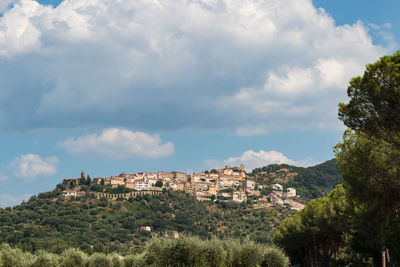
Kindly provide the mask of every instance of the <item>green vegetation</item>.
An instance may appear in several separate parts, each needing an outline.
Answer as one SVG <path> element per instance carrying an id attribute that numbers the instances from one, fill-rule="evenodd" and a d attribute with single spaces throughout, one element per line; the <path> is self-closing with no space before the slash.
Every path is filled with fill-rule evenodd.
<path id="1" fill-rule="evenodd" d="M 211 266 L 274 266 L 288 266 L 289 261 L 286 255 L 278 248 L 259 244 L 249 241 L 240 241 L 236 239 L 219 240 L 214 238 L 210 240 L 205 241 L 195 237 L 188 237 L 177 239 L 154 239 L 149 242 L 145 248 L 142 258 L 144 262 L 144 266 L 202 266 L 206 267 Z"/>
<path id="2" fill-rule="evenodd" d="M 109 266 L 117 257 L 112 258 L 108 253 L 117 252 L 121 255 L 127 255 L 124 259 L 126 266 L 143 266 L 173 263 L 159 257 L 156 262 L 150 262 L 150 253 L 145 257 L 137 252 L 146 251 L 150 244 L 170 257 L 167 246 L 199 245 L 194 247 L 195 255 L 202 255 L 200 262 L 215 256 L 213 262 L 224 262 L 213 266 L 251 266 L 255 262 L 262 266 L 280 266 L 265 262 L 265 255 L 271 252 L 272 257 L 280 261 L 282 254 L 262 244 L 268 244 L 283 220 L 297 213 L 286 206 L 265 207 L 252 205 L 251 197 L 248 202 L 240 204 L 214 197 L 216 202 L 208 201 L 200 202 L 190 195 L 180 191 L 165 190 L 153 195 L 140 194 L 128 199 L 118 198 L 124 193 L 133 191 L 122 186 L 114 188 L 93 182 L 88 177 L 79 182 L 79 190 L 87 193 L 82 197 L 62 197 L 61 194 L 65 187 L 59 183 L 55 190 L 34 196 L 28 201 L 12 208 L 0 209 L 0 243 L 4 242 L 16 247 L 10 250 L 10 255 L 21 250 L 26 252 L 23 257 L 13 256 L 8 260 L 30 262 L 28 266 L 58 266 L 78 266 L 84 262 L 85 266 Z M 285 165 L 272 165 L 255 170 L 251 175 L 263 184 L 281 183 L 286 187 L 296 187 L 304 202 L 316 196 L 324 195 L 332 187 L 341 181 L 335 159 L 313 167 L 302 168 Z M 209 244 L 194 238 L 188 239 L 179 245 L 159 237 L 175 235 L 177 233 L 211 240 Z M 94 192 L 104 192 L 116 195 L 117 199 L 97 199 Z M 240 250 L 243 244 L 247 244 L 247 253 L 252 254 L 250 258 L 240 258 L 235 260 L 231 257 L 242 257 Z M 219 250 L 218 257 L 204 247 L 207 245 Z M 261 195 L 267 195 L 271 190 L 267 188 L 260 191 Z M 290 168 L 290 172 L 278 172 L 283 168 Z M 199 263 L 195 266 L 210 266 L 209 263 Z M 26 266 L 21 263 L 13 262 L 13 266 Z M 228 238 L 236 238 L 244 243 L 233 241 Z M 144 230 L 143 226 L 149 226 L 151 231 Z M 284 242 L 276 242 L 286 249 Z M 132 249 L 136 255 L 128 255 Z M 220 241 L 216 239 L 229 239 L 230 241 Z M 226 189 L 227 194 L 235 189 Z M 148 265 L 141 265 L 145 259 Z M 227 259 L 217 258 L 226 255 Z M 233 247 L 227 247 L 229 242 Z"/>
<path id="3" fill-rule="evenodd" d="M 349 103 L 339 103 L 339 118 L 350 128 L 344 132 L 343 142 L 335 146 L 336 159 L 345 184 L 340 186 L 325 198 L 310 202 L 304 210 L 283 222 L 273 239 L 275 243 L 281 245 L 290 256 L 293 263 L 311 266 L 398 266 L 400 262 L 400 220 L 399 216 L 400 198 L 400 51 L 391 56 L 383 57 L 375 63 L 368 65 L 363 77 L 353 78 L 348 89 Z"/>
<path id="4" fill-rule="evenodd" d="M 304 209 L 282 223 L 279 229 L 274 236 L 273 242 L 285 249 L 294 264 L 300 264 L 303 266 L 345 266 L 351 263 L 355 263 L 356 256 L 342 253 L 346 245 L 346 238 L 349 234 L 351 222 L 348 217 L 349 207 L 343 186 L 341 184 L 326 197 L 311 201 Z"/>
<path id="5" fill-rule="evenodd" d="M 77 249 L 71 248 L 65 250 L 59 254 L 54 254 L 43 251 L 37 251 L 34 255 L 28 252 L 24 252 L 17 248 L 12 248 L 8 245 L 4 245 L 0 246 L 0 267 L 54 267 L 142 267 L 146 266 L 161 267 L 170 266 L 217 267 L 250 267 L 254 266 L 271 267 L 285 267 L 289 265 L 289 259 L 280 249 L 272 246 L 261 245 L 250 241 L 240 241 L 235 239 L 221 240 L 213 238 L 210 240 L 205 240 L 195 237 L 183 237 L 176 239 L 155 238 L 146 243 L 142 252 L 135 254 L 131 254 L 122 258 L 115 254 L 94 253 L 89 255 Z"/>
<path id="6" fill-rule="evenodd" d="M 272 238 L 273 232 L 279 225 L 280 221 L 295 213 L 285 208 L 255 208 L 245 203 L 240 204 L 229 202 L 199 202 L 191 195 L 180 192 L 169 191 L 155 195 L 142 195 L 126 200 L 117 200 L 97 199 L 90 194 L 80 198 L 64 198 L 60 196 L 61 192 L 57 189 L 51 192 L 43 193 L 37 197 L 33 197 L 27 202 L 13 208 L 0 209 L 0 243 L 5 242 L 27 251 L 34 252 L 42 249 L 53 252 L 58 253 L 69 247 L 76 247 L 88 252 L 102 252 L 117 251 L 121 253 L 127 253 L 131 247 L 140 247 L 150 238 L 156 236 L 163 236 L 175 231 L 207 238 L 214 236 L 221 238 L 229 237 L 242 238 L 249 238 L 258 242 L 267 243 Z M 151 232 L 140 230 L 141 226 L 151 226 Z"/>
<path id="7" fill-rule="evenodd" d="M 78 248 L 89 253 L 98 252 L 109 252 L 116 251 L 125 255 L 133 247 L 141 247 L 152 237 L 167 236 L 174 232 L 208 238 L 215 236 L 219 238 L 248 238 L 256 242 L 269 243 L 275 231 L 283 220 L 296 213 L 287 207 L 271 207 L 255 206 L 251 204 L 255 196 L 246 203 L 225 202 L 222 197 L 213 196 L 213 201 L 200 202 L 187 193 L 165 190 L 156 195 L 140 195 L 126 200 L 121 198 L 123 193 L 128 193 L 133 191 L 122 186 L 114 188 L 93 182 L 88 176 L 80 181 L 79 189 L 86 192 L 86 196 L 75 198 L 65 198 L 60 195 L 65 187 L 59 183 L 54 191 L 43 193 L 33 197 L 28 201 L 12 208 L 0 209 L 0 243 L 5 242 L 32 253 L 42 250 L 58 253 L 70 247 Z M 288 182 L 285 186 L 293 186 L 297 189 L 299 194 L 309 196 L 303 199 L 304 203 L 315 195 L 320 196 L 341 179 L 338 175 L 336 161 L 332 160 L 314 167 L 304 168 L 289 167 L 298 174 L 295 179 Z M 265 184 L 274 183 L 275 179 L 266 179 L 259 173 L 264 170 L 275 171 L 287 165 L 272 165 L 255 171 L 252 174 Z M 117 200 L 103 199 L 97 199 L 94 192 L 104 192 L 116 195 Z M 272 190 L 263 188 L 260 195 L 267 195 Z M 142 226 L 151 226 L 151 232 L 142 230 Z M 226 189 L 226 193 L 232 193 L 233 189 Z"/>
<path id="8" fill-rule="evenodd" d="M 256 178 L 257 182 L 261 184 L 271 185 L 275 183 L 278 183 L 282 185 L 286 188 L 291 187 L 296 188 L 297 194 L 307 201 L 325 196 L 339 184 L 343 183 L 343 180 L 335 160 L 334 158 L 316 166 L 306 168 L 293 166 L 285 164 L 274 164 L 260 168 L 255 168 L 250 175 Z M 288 172 L 278 171 L 284 169 L 291 170 Z"/>
<path id="9" fill-rule="evenodd" d="M 390 260 L 394 265 L 400 261 L 400 240 L 399 236 L 400 230 L 400 219 L 396 217 L 391 218 L 385 233 L 381 232 L 380 224 L 383 219 L 379 216 L 381 212 L 376 205 L 369 206 L 357 204 L 352 198 L 347 189 L 340 185 L 326 197 L 312 201 L 301 211 L 283 222 L 273 237 L 273 242 L 284 249 L 290 258 L 292 263 L 304 266 L 379 266 L 381 259 L 381 248 L 379 242 L 383 241 L 390 252 Z"/>

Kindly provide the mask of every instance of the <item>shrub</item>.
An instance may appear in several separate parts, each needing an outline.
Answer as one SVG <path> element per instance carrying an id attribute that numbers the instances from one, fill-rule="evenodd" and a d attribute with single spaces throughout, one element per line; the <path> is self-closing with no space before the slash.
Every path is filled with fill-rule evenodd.
<path id="1" fill-rule="evenodd" d="M 118 254 L 114 253 L 110 255 L 111 265 L 113 267 L 119 267 L 121 266 L 121 262 L 120 257 Z"/>
<path id="2" fill-rule="evenodd" d="M 262 267 L 286 267 L 290 265 L 289 259 L 282 250 L 276 247 L 267 247 L 265 250 L 263 260 L 261 264 Z"/>
<path id="3" fill-rule="evenodd" d="M 33 255 L 29 253 L 25 253 L 19 249 L 14 249 L 10 247 L 10 246 L 6 244 L 2 244 L 0 247 L 0 266 L 3 267 L 26 267 L 31 266 L 34 260 L 34 256 Z"/>
<path id="4" fill-rule="evenodd" d="M 224 241 L 224 247 L 227 252 L 226 266 L 238 267 L 245 266 L 257 266 L 262 262 L 263 258 L 264 245 L 254 243 L 253 241 L 245 241 L 241 242 L 236 239 L 228 239 Z"/>
<path id="5" fill-rule="evenodd" d="M 173 239 L 160 238 L 158 239 L 153 239 L 149 241 L 146 247 L 144 258 L 146 264 L 156 266 L 208 266 L 206 256 L 205 258 L 205 253 L 201 253 L 200 244 L 201 240 L 197 238 L 191 237 L 183 237 L 185 238 Z"/>
<path id="6" fill-rule="evenodd" d="M 143 258 L 143 254 L 139 254 L 137 255 L 130 255 L 126 256 L 123 260 L 123 266 L 126 267 L 139 267 L 146 266 L 145 262 Z"/>
<path id="7" fill-rule="evenodd" d="M 224 248 L 223 243 L 222 241 L 215 238 L 213 238 L 209 241 L 203 241 L 201 242 L 202 246 L 202 250 L 208 263 L 208 266 L 213 267 L 224 267 L 226 263 L 227 256 L 227 252 Z"/>
<path id="8" fill-rule="evenodd" d="M 87 256 L 83 252 L 79 250 L 74 248 L 70 248 L 70 249 L 65 250 L 62 254 L 60 258 L 60 267 L 85 267 L 87 259 Z"/>
<path id="9" fill-rule="evenodd" d="M 123 267 L 142 267 L 149 266 L 156 267 L 179 266 L 206 267 L 248 267 L 285 267 L 289 265 L 289 260 L 282 250 L 278 248 L 255 243 L 248 240 L 242 242 L 236 239 L 221 240 L 214 238 L 210 240 L 203 240 L 197 237 L 186 237 L 176 239 L 158 238 L 154 238 L 147 243 L 141 254 L 128 255 L 121 261 L 120 256 L 115 253 L 107 256 L 106 254 L 96 252 L 89 257 L 81 251 L 74 248 L 70 248 L 64 251 L 60 256 L 48 252 L 42 251 L 37 252 L 35 256 L 29 253 L 24 253 L 19 249 L 15 249 L 6 244 L 0 245 L 0 267 Z"/>
<path id="10" fill-rule="evenodd" d="M 155 238 L 148 242 L 143 253 L 144 266 L 190 266 L 201 267 L 205 266 L 218 267 L 242 267 L 271 266 L 278 267 L 283 266 L 288 266 L 289 261 L 285 254 L 280 249 L 259 244 L 248 240 L 242 242 L 236 239 L 229 239 L 222 241 L 217 239 L 203 240 L 197 237 L 184 237 L 177 239 Z M 138 261 L 137 265 L 128 265 L 131 266 L 142 266 Z"/>
<path id="11" fill-rule="evenodd" d="M 88 260 L 88 266 L 91 267 L 111 267 L 111 259 L 104 254 L 100 253 L 93 253 Z"/>
<path id="12" fill-rule="evenodd" d="M 257 244 L 252 241 L 245 241 L 241 244 L 240 248 L 241 248 L 236 258 L 235 266 L 255 266 L 260 263 L 263 259 L 263 254 L 264 246 L 259 244 Z"/>
<path id="13" fill-rule="evenodd" d="M 59 266 L 59 256 L 58 256 L 55 254 L 49 253 L 44 251 L 40 251 L 36 253 L 36 257 L 31 267 L 55 267 Z"/>

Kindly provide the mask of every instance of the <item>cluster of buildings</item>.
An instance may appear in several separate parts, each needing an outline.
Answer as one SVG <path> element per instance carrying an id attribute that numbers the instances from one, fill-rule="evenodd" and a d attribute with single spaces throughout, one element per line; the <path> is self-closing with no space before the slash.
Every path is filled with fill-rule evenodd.
<path id="1" fill-rule="evenodd" d="M 94 178 L 92 183 L 99 184 L 113 188 L 121 186 L 137 191 L 150 190 L 160 190 L 160 187 L 172 190 L 180 190 L 192 194 L 198 200 L 211 200 L 232 201 L 240 203 L 247 201 L 248 196 L 254 196 L 253 198 L 259 197 L 262 186 L 258 184 L 253 180 L 246 176 L 245 167 L 242 165 L 238 167 L 233 167 L 227 166 L 223 169 L 219 169 L 198 173 L 187 174 L 182 172 L 142 172 L 134 174 L 121 173 L 120 175 L 103 178 L 101 177 Z M 281 203 L 274 201 L 273 195 L 280 199 L 282 197 L 288 199 L 296 196 L 296 190 L 293 188 L 288 188 L 284 193 L 282 185 L 276 184 L 272 186 L 273 193 L 269 194 L 267 199 L 270 204 Z M 64 196 L 75 195 L 79 193 L 75 190 L 75 185 L 79 185 L 86 175 L 82 171 L 81 178 L 69 179 L 63 179 L 63 185 L 70 190 L 63 191 Z M 259 199 L 258 203 L 263 203 L 264 199 Z"/>
<path id="2" fill-rule="evenodd" d="M 278 184 L 273 184 L 272 186 L 273 192 L 268 194 L 266 198 L 264 199 L 259 199 L 259 200 L 262 204 L 266 203 L 270 203 L 272 205 L 278 205 L 283 206 L 286 204 L 290 206 L 292 210 L 302 210 L 305 206 L 302 204 L 291 199 L 296 197 L 296 190 L 293 188 L 287 188 L 285 192 L 284 189 L 282 185 Z"/>

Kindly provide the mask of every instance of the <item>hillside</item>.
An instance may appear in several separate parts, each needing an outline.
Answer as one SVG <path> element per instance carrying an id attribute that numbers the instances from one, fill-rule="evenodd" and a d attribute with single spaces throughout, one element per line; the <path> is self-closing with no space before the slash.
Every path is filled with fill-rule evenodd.
<path id="1" fill-rule="evenodd" d="M 159 236 L 175 236 L 187 234 L 208 238 L 212 236 L 221 237 L 247 238 L 263 243 L 268 243 L 281 221 L 296 213 L 287 206 L 254 205 L 251 200 L 241 203 L 218 201 L 199 201 L 190 194 L 179 191 L 165 190 L 154 195 L 137 195 L 128 199 L 98 199 L 94 193 L 89 191 L 82 197 L 62 197 L 63 186 L 59 184 L 54 191 L 43 193 L 33 197 L 28 201 L 12 208 L 0 209 L 0 243 L 4 242 L 18 246 L 28 251 L 34 251 L 41 249 L 59 252 L 68 247 L 78 247 L 88 252 L 118 251 L 124 253 L 131 249 L 141 247 L 150 237 Z M 335 161 L 332 160 L 308 169 L 285 165 L 272 165 L 255 170 L 249 175 L 256 178 L 259 183 L 266 185 L 279 182 L 286 187 L 294 187 L 302 197 L 298 198 L 303 202 L 324 195 L 341 180 Z M 261 189 L 261 195 L 265 195 L 269 189 Z"/>
<path id="2" fill-rule="evenodd" d="M 305 168 L 293 166 L 285 164 L 274 164 L 260 168 L 254 169 L 250 176 L 254 177 L 258 183 L 265 185 L 270 185 L 278 183 L 284 186 L 285 188 L 290 187 L 296 188 L 298 194 L 306 201 L 325 196 L 339 184 L 344 183 L 335 160 L 335 158 L 314 166 Z"/>
<path id="3" fill-rule="evenodd" d="M 138 196 L 127 201 L 123 200 L 102 200 L 86 197 L 66 199 L 59 196 L 60 192 L 56 190 L 32 198 L 27 202 L 13 208 L 0 209 L 0 243 L 5 242 L 14 245 L 18 245 L 28 251 L 34 251 L 41 248 L 55 252 L 59 252 L 69 246 L 78 247 L 85 250 L 96 249 L 102 251 L 106 249 L 110 251 L 127 251 L 131 248 L 142 245 L 150 236 L 164 236 L 184 233 L 204 237 L 209 237 L 213 235 L 220 237 L 249 237 L 254 240 L 265 243 L 269 241 L 274 230 L 278 227 L 281 220 L 295 213 L 285 208 L 269 208 L 253 209 L 249 204 L 200 202 L 186 193 L 169 191 L 162 194 Z M 151 226 L 151 232 L 140 228 L 144 226 Z"/>

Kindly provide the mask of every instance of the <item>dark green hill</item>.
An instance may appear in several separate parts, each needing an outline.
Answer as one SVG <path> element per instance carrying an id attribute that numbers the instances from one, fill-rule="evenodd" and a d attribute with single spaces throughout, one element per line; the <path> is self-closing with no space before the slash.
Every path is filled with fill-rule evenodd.
<path id="1" fill-rule="evenodd" d="M 277 183 L 282 184 L 285 188 L 290 187 L 296 188 L 298 194 L 307 201 L 325 196 L 339 184 L 344 183 L 335 159 L 332 159 L 318 165 L 306 168 L 293 166 L 285 164 L 274 164 L 260 168 L 254 169 L 251 175 L 255 177 L 260 184 L 272 184 Z M 285 169 L 290 171 L 283 170 Z"/>
<path id="2" fill-rule="evenodd" d="M 13 208 L 0 209 L 0 243 L 4 242 L 19 246 L 28 251 L 34 251 L 42 248 L 58 253 L 66 247 L 79 247 L 88 251 L 92 249 L 98 250 L 127 251 L 133 247 L 141 246 L 149 237 L 171 235 L 176 231 L 180 234 L 184 233 L 204 237 L 216 236 L 221 237 L 235 237 L 239 238 L 248 237 L 259 242 L 265 243 L 269 241 L 274 231 L 279 225 L 281 220 L 295 213 L 285 208 L 267 208 L 255 209 L 249 204 L 200 202 L 193 197 L 182 192 L 168 191 L 158 195 L 146 195 L 126 200 L 98 200 L 88 196 L 75 199 L 65 199 L 59 195 L 60 191 L 55 190 L 32 198 L 27 202 Z M 151 232 L 139 228 L 143 226 L 151 226 Z"/>

